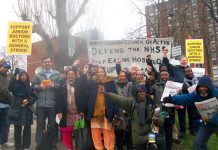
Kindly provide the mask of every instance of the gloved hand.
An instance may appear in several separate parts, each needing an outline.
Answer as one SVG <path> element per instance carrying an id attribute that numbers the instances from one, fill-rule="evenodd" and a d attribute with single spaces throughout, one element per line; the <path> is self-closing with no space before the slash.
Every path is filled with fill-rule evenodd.
<path id="1" fill-rule="evenodd" d="M 170 94 L 168 97 L 164 97 L 163 100 L 164 105 L 166 103 L 172 103 L 172 98 Z"/>

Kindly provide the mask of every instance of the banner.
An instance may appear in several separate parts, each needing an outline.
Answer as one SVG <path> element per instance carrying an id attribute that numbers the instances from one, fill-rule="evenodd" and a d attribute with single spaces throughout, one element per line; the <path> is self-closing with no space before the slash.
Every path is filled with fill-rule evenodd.
<path id="1" fill-rule="evenodd" d="M 186 57 L 188 58 L 188 62 L 191 63 L 204 63 L 204 58 L 203 43 L 203 39 L 186 39 Z"/>
<path id="2" fill-rule="evenodd" d="M 31 40 L 32 32 L 32 22 L 9 22 L 8 25 L 8 36 L 6 52 L 7 55 L 30 55 L 31 53 L 31 48 L 32 44 Z"/>
<path id="3" fill-rule="evenodd" d="M 106 67 L 107 72 L 111 75 L 116 75 L 115 67 L 116 61 L 121 61 L 121 65 L 122 69 L 129 69 L 130 65 L 134 63 L 140 65 L 144 70 L 146 67 L 146 55 L 150 54 L 153 61 L 153 63 L 157 70 L 159 71 L 159 65 L 162 61 L 163 53 L 162 54 L 162 49 L 163 47 L 167 47 L 169 49 L 168 58 L 170 58 L 171 48 L 172 42 L 172 38 L 153 38 L 151 39 L 129 40 L 118 40 L 94 41 L 89 41 L 88 44 L 88 48 L 89 62 L 95 64 Z"/>

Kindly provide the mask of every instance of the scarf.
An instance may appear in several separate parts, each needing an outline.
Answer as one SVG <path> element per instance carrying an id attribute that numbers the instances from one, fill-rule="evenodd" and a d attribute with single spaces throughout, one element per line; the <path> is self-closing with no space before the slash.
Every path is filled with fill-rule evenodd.
<path id="1" fill-rule="evenodd" d="M 119 96 L 120 95 L 121 96 L 128 97 L 128 91 L 129 87 L 128 80 L 127 80 L 123 83 L 122 84 L 119 80 L 115 80 L 116 88 Z"/>
<path id="2" fill-rule="evenodd" d="M 192 79 L 188 79 L 186 76 L 184 79 L 184 84 L 186 84 L 188 88 L 195 84 L 198 84 L 198 78 L 195 76 L 194 75 Z"/>
<path id="3" fill-rule="evenodd" d="M 94 80 L 99 84 L 104 84 L 109 82 L 113 80 L 113 78 L 108 76 L 106 76 L 102 79 L 100 79 L 97 75 L 93 77 L 93 81 Z"/>
<path id="4" fill-rule="evenodd" d="M 74 82 L 74 81 L 72 82 L 67 82 L 67 108 L 69 113 L 72 114 L 77 114 L 78 112 L 76 107 L 75 98 L 75 90 L 74 86 L 72 86 Z"/>
<path id="5" fill-rule="evenodd" d="M 136 101 L 136 103 L 135 104 L 138 109 L 137 112 L 138 117 L 136 118 L 138 118 L 137 123 L 138 121 L 138 125 L 143 126 L 145 125 L 146 116 L 147 112 L 146 113 L 147 109 L 146 105 L 147 99 L 145 98 L 146 99 L 142 102 Z"/>

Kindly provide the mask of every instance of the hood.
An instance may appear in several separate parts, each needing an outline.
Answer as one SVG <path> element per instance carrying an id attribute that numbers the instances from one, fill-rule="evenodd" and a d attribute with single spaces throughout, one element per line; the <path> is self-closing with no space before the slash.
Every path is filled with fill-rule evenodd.
<path id="1" fill-rule="evenodd" d="M 206 86 L 209 90 L 210 96 L 209 94 L 210 97 L 213 96 L 214 92 L 213 94 L 214 87 L 212 81 L 209 76 L 205 76 L 207 75 L 204 76 L 200 79 L 198 85 L 197 83 L 196 91 L 198 95 L 199 93 L 199 87 L 202 86 Z"/>

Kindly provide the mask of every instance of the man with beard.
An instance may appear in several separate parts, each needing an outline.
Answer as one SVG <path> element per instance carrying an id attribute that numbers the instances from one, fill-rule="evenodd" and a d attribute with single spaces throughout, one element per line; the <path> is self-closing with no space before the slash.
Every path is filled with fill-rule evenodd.
<path id="1" fill-rule="evenodd" d="M 198 102 L 200 102 L 214 97 L 218 98 L 218 89 L 215 88 L 212 83 L 211 79 L 207 76 L 203 76 L 198 83 L 195 91 L 191 93 L 187 94 L 179 95 L 171 97 L 171 96 L 164 98 L 163 102 L 166 103 L 172 103 L 178 105 L 191 106 L 196 105 L 193 103 Z M 194 143 L 194 150 L 207 150 L 207 143 L 211 135 L 214 133 L 218 136 L 218 115 L 214 115 L 211 119 L 206 119 L 203 117 L 201 117 L 202 121 L 198 130 L 196 136 Z"/>

